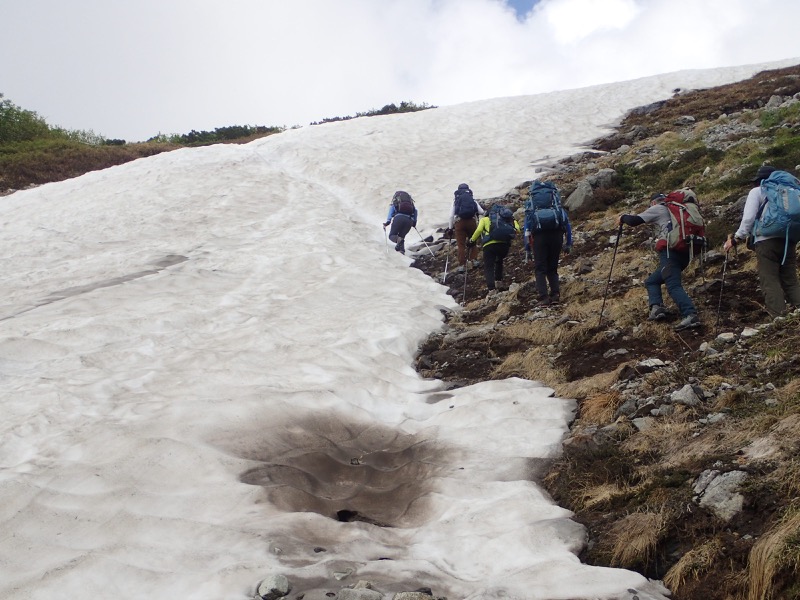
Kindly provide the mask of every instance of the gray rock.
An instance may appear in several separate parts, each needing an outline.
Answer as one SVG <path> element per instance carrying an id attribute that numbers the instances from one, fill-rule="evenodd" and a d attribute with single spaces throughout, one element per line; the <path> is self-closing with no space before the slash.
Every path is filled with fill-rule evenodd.
<path id="1" fill-rule="evenodd" d="M 691 407 L 699 405 L 701 401 L 694 389 L 690 384 L 687 384 L 679 390 L 673 392 L 670 396 L 671 402 L 684 405 Z"/>
<path id="2" fill-rule="evenodd" d="M 749 338 L 754 336 L 758 334 L 759 332 L 758 330 L 750 327 L 745 327 L 741 333 L 741 337 L 744 338 Z"/>
<path id="3" fill-rule="evenodd" d="M 641 418 L 637 418 L 632 420 L 632 422 L 639 432 L 644 431 L 652 427 L 654 421 L 652 417 L 643 417 Z"/>
<path id="4" fill-rule="evenodd" d="M 615 170 L 610 168 L 604 168 L 594 174 L 587 177 L 588 183 L 594 188 L 606 189 L 612 187 L 617 174 Z"/>
<path id="5" fill-rule="evenodd" d="M 736 341 L 737 337 L 735 333 L 730 332 L 726 332 L 718 335 L 715 341 L 722 343 L 732 343 Z"/>
<path id="6" fill-rule="evenodd" d="M 575 211 L 588 206 L 591 202 L 593 198 L 593 190 L 591 185 L 587 180 L 583 180 L 578 183 L 576 188 L 569 196 L 564 203 L 565 207 L 570 210 Z"/>
<path id="7" fill-rule="evenodd" d="M 398 592 L 393 596 L 393 600 L 444 600 L 440 598 L 432 596 L 432 595 L 420 592 Z"/>
<path id="8" fill-rule="evenodd" d="M 288 580 L 284 575 L 277 574 L 268 576 L 258 584 L 254 600 L 277 600 L 288 595 L 291 588 Z"/>
<path id="9" fill-rule="evenodd" d="M 738 491 L 741 485 L 748 477 L 747 473 L 740 471 L 731 471 L 714 477 L 710 480 L 701 495 L 699 504 L 709 509 L 719 518 L 727 522 L 742 510 L 744 498 Z"/>

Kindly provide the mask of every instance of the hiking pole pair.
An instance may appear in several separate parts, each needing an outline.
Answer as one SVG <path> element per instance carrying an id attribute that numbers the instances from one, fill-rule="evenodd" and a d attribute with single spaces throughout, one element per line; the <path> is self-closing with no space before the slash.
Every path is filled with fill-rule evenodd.
<path id="1" fill-rule="evenodd" d="M 418 234 L 425 245 L 426 247 L 435 259 L 435 255 L 432 250 L 416 227 L 414 227 L 414 229 Z"/>
<path id="2" fill-rule="evenodd" d="M 603 298 L 603 301 L 601 309 L 598 323 L 598 327 L 601 325 L 609 287 L 611 279 L 611 277 L 619 243 L 623 229 L 623 224 L 624 223 L 620 222 L 616 240 L 615 242 L 611 266 L 608 277 Z"/>

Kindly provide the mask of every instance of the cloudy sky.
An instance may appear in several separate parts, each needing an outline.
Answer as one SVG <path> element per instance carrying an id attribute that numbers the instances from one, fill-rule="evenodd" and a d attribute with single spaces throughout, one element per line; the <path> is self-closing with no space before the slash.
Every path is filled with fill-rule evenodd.
<path id="1" fill-rule="evenodd" d="M 795 31 L 800 18 L 800 2 L 793 0 L 249 0 L 0 0 L 0 93 L 22 108 L 36 111 L 52 125 L 93 131 L 107 137 L 138 141 L 157 135 L 236 125 L 303 125 L 322 118 L 349 115 L 405 100 L 438 105 L 580 87 L 686 69 L 741 65 L 800 57 L 800 38 Z"/>

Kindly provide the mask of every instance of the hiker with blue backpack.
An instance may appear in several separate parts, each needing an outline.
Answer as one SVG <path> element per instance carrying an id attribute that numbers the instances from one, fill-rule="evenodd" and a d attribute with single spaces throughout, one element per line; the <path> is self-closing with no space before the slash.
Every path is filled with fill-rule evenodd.
<path id="1" fill-rule="evenodd" d="M 657 240 L 655 247 L 658 257 L 658 267 L 645 281 L 649 306 L 648 321 L 664 321 L 669 315 L 663 303 L 662 285 L 666 287 L 667 292 L 678 307 L 682 320 L 673 328 L 677 331 L 699 327 L 701 323 L 695 305 L 682 286 L 682 273 L 697 252 L 698 255 L 705 247 L 705 232 L 703 219 L 700 214 L 696 194 L 691 189 L 680 189 L 667 195 L 659 193 L 652 196 L 650 207 L 637 215 L 624 214 L 619 217 L 620 233 L 623 225 L 638 226 L 644 223 L 653 223 Z"/>
<path id="2" fill-rule="evenodd" d="M 500 204 L 494 204 L 480 220 L 467 245 L 470 248 L 474 247 L 480 238 L 483 253 L 485 281 L 490 294 L 496 290 L 497 282 L 503 280 L 503 262 L 508 254 L 511 243 L 520 229 L 510 209 Z"/>
<path id="3" fill-rule="evenodd" d="M 768 313 L 773 317 L 784 315 L 788 304 L 800 308 L 800 285 L 797 273 L 796 245 L 800 239 L 800 181 L 789 173 L 768 165 L 761 165 L 753 181 L 756 185 L 748 193 L 739 227 L 734 234 L 729 235 L 723 247 L 726 253 L 740 242 L 752 236 L 752 247 L 756 253 L 758 275 Z"/>
<path id="4" fill-rule="evenodd" d="M 457 245 L 457 255 L 460 268 L 464 268 L 467 260 L 477 261 L 477 247 L 467 248 L 467 242 L 471 237 L 478 225 L 478 218 L 486 213 L 483 208 L 474 198 L 472 191 L 466 183 L 460 183 L 454 194 L 454 198 L 449 217 L 449 227 L 445 234 L 449 238 L 455 237 Z"/>
<path id="5" fill-rule="evenodd" d="M 553 183 L 534 180 L 529 187 L 529 196 L 525 204 L 525 222 L 524 227 L 526 243 L 526 252 L 533 251 L 535 282 L 539 305 L 546 306 L 560 302 L 560 284 L 558 272 L 559 259 L 561 252 L 570 253 L 573 245 L 571 225 L 566 211 L 561 204 L 561 197 L 558 189 Z"/>
<path id="6" fill-rule="evenodd" d="M 396 191 L 392 198 L 386 220 L 383 224 L 384 231 L 387 226 L 391 225 L 388 239 L 395 243 L 395 250 L 405 255 L 404 239 L 411 229 L 416 227 L 418 214 L 416 207 L 412 198 L 406 191 Z"/>

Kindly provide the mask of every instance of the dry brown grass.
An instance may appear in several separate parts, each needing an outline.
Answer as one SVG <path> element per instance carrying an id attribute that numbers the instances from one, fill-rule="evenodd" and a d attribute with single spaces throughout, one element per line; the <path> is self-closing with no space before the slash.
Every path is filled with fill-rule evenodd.
<path id="1" fill-rule="evenodd" d="M 550 387 L 556 389 L 559 384 L 565 381 L 566 377 L 565 372 L 552 366 L 544 348 L 536 346 L 524 353 L 515 353 L 508 355 L 502 363 L 496 368 L 494 375 L 500 378 L 515 376 L 541 382 Z M 568 397 L 563 395 L 559 392 L 562 397 Z"/>
<path id="2" fill-rule="evenodd" d="M 688 579 L 697 579 L 712 568 L 716 561 L 723 557 L 724 545 L 719 539 L 714 538 L 705 542 L 697 548 L 693 548 L 682 556 L 676 564 L 671 567 L 664 577 L 663 581 L 668 588 L 674 592 L 680 591 Z"/>
<path id="3" fill-rule="evenodd" d="M 796 510 L 787 514 L 785 518 L 760 538 L 753 547 L 750 553 L 747 572 L 747 600 L 772 600 L 774 596 L 774 588 L 776 579 L 782 571 L 788 570 L 796 573 L 800 564 L 800 510 Z"/>
<path id="4" fill-rule="evenodd" d="M 581 402 L 580 409 L 581 419 L 588 422 L 604 425 L 613 421 L 615 411 L 619 407 L 621 398 L 619 392 L 615 391 L 607 391 L 590 395 Z"/>
<path id="5" fill-rule="evenodd" d="M 619 373 L 626 365 L 621 363 L 614 371 L 599 373 L 593 376 L 570 382 L 564 383 L 558 387 L 558 393 L 561 397 L 574 398 L 579 400 L 583 400 L 594 394 L 608 391 L 613 383 L 619 379 Z"/>
<path id="6" fill-rule="evenodd" d="M 658 542 L 665 529 L 667 521 L 666 515 L 663 509 L 656 512 L 639 512 L 628 515 L 615 523 L 611 529 L 610 538 L 614 540 L 611 562 L 612 566 L 619 566 L 629 568 L 639 565 L 648 565 L 654 557 Z"/>
<path id="7" fill-rule="evenodd" d="M 659 448 L 667 461 L 673 464 L 677 456 L 680 456 L 692 438 L 692 434 L 694 430 L 694 424 L 690 421 L 681 420 L 681 415 L 677 414 L 669 418 L 662 418 L 653 421 L 652 426 L 627 439 L 621 446 L 624 451 L 638 453 L 648 452 L 655 448 Z M 683 464 L 683 460 L 674 464 Z M 695 456 L 693 451 L 691 457 Z"/>
<path id="8" fill-rule="evenodd" d="M 600 508 L 608 505 L 614 500 L 621 497 L 626 496 L 633 492 L 633 488 L 627 487 L 622 487 L 613 483 L 607 483 L 598 485 L 587 485 L 581 488 L 576 500 L 578 510 L 588 510 Z"/>

